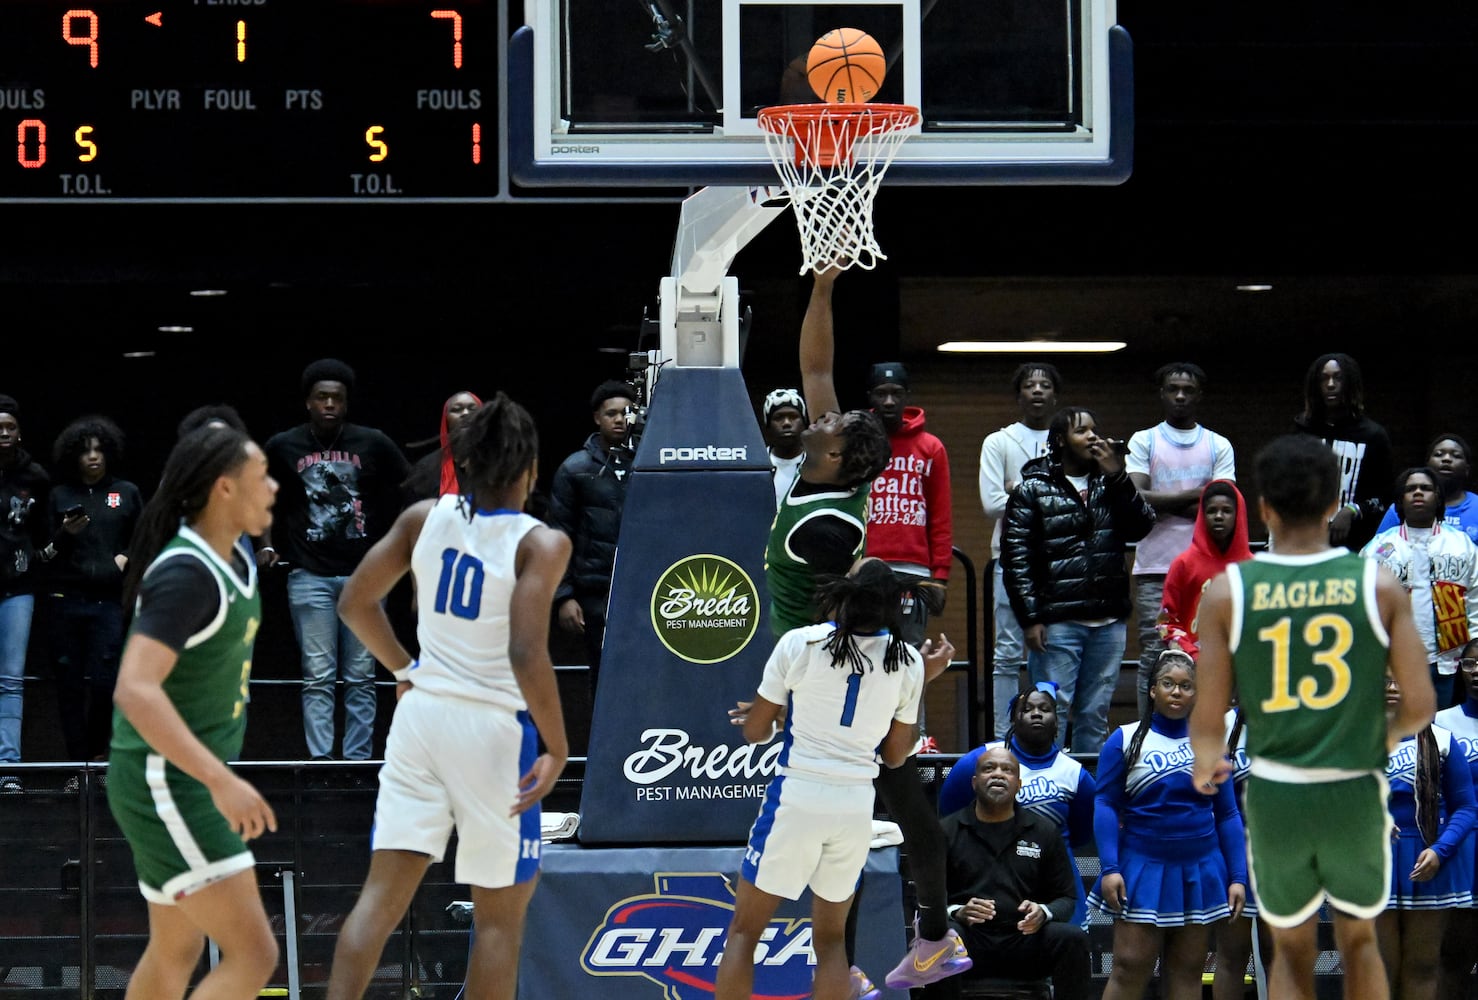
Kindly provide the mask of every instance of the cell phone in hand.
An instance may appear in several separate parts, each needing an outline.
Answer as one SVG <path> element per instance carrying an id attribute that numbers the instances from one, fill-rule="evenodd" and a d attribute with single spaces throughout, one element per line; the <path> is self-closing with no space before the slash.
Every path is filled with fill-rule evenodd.
<path id="1" fill-rule="evenodd" d="M 64 518 L 75 518 L 85 515 L 85 507 L 81 504 L 75 504 L 67 509 L 64 513 Z"/>

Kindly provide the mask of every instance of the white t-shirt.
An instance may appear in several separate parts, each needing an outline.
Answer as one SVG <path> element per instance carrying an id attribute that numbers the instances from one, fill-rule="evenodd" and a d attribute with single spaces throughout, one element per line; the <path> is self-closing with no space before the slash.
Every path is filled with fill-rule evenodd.
<path id="1" fill-rule="evenodd" d="M 772 468 L 777 511 L 799 475 L 800 468 L 804 457 L 804 451 L 791 458 L 783 458 L 776 456 L 771 450 L 769 457 Z"/>

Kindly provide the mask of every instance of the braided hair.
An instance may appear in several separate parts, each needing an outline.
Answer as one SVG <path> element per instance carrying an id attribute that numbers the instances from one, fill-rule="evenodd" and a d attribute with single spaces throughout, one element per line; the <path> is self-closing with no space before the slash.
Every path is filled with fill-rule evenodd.
<path id="1" fill-rule="evenodd" d="M 133 608 L 142 578 L 154 560 L 177 532 L 181 524 L 193 524 L 205 510 L 217 479 L 235 473 L 248 459 L 251 440 L 245 432 L 229 426 L 206 424 L 179 439 L 167 458 L 159 488 L 141 511 L 131 542 L 123 584 L 124 609 Z"/>
<path id="2" fill-rule="evenodd" d="M 895 672 L 906 657 L 906 645 L 900 634 L 902 599 L 906 587 L 886 564 L 875 558 L 862 559 L 847 575 L 828 575 L 822 578 L 817 589 L 817 601 L 822 617 L 835 623 L 835 627 L 825 640 L 823 648 L 830 653 L 832 666 L 844 665 L 859 676 L 874 665 L 857 646 L 855 636 L 860 633 L 875 633 L 887 628 L 889 636 L 884 658 L 884 672 Z"/>
<path id="3" fill-rule="evenodd" d="M 1060 722 L 1057 712 L 1057 695 L 1058 685 L 1052 681 L 1038 681 L 1033 688 L 1013 696 L 1008 705 L 1008 726 L 1002 737 L 1003 742 L 1009 747 L 1016 734 L 1017 723 L 1024 717 L 1031 695 L 1039 693 L 1045 695 L 1052 704 L 1054 723 L 1051 739 L 1052 745 L 1056 745 L 1060 727 Z"/>
<path id="4" fill-rule="evenodd" d="M 1185 668 L 1193 680 L 1195 675 L 1195 661 L 1189 654 L 1178 648 L 1172 647 L 1162 651 L 1153 668 L 1148 683 L 1150 693 L 1145 711 L 1125 753 L 1125 765 L 1126 770 L 1136 763 L 1146 736 L 1151 727 L 1151 720 L 1154 710 L 1153 689 L 1161 677 L 1175 667 Z"/>
<path id="5" fill-rule="evenodd" d="M 1416 823 L 1425 846 L 1430 846 L 1437 840 L 1439 833 L 1440 804 L 1438 783 L 1441 767 L 1440 753 L 1432 726 L 1428 724 L 1416 736 L 1416 759 L 1414 789 Z"/>
<path id="6" fill-rule="evenodd" d="M 473 488 L 480 486 L 496 492 L 512 485 L 535 464 L 538 454 L 538 433 L 532 417 L 524 407 L 500 391 L 455 426 L 451 432 L 449 441 L 453 459 Z M 467 505 L 469 518 L 472 505 Z"/>
<path id="7" fill-rule="evenodd" d="M 843 453 L 838 473 L 842 486 L 850 488 L 872 480 L 884 471 L 892 457 L 892 449 L 886 430 L 878 417 L 870 411 L 853 410 L 847 413 L 841 425 L 839 433 L 843 441 Z"/>

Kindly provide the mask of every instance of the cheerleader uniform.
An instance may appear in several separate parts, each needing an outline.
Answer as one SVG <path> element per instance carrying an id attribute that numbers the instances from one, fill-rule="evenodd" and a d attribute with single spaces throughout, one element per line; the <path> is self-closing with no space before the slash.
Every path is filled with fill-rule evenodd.
<path id="1" fill-rule="evenodd" d="M 1478 818 L 1471 775 L 1463 756 L 1450 731 L 1434 724 L 1430 727 L 1436 739 L 1441 762 L 1439 788 L 1441 819 L 1437 841 L 1426 845 L 1417 825 L 1415 789 L 1417 742 L 1414 736 L 1405 737 L 1390 754 L 1386 774 L 1389 787 L 1389 810 L 1398 830 L 1392 842 L 1392 866 L 1389 908 L 1410 910 L 1459 908 L 1473 905 L 1474 859 L 1472 851 L 1464 848 Z M 1421 852 L 1429 845 L 1442 860 L 1436 875 L 1430 881 L 1414 882 L 1408 877 Z"/>
<path id="2" fill-rule="evenodd" d="M 1165 927 L 1210 924 L 1230 916 L 1227 898 L 1230 883 L 1248 884 L 1244 829 L 1231 782 L 1223 783 L 1214 796 L 1203 796 L 1192 784 L 1193 757 L 1186 719 L 1172 720 L 1154 712 L 1137 760 L 1125 770 L 1125 752 L 1141 722 L 1122 726 L 1107 738 L 1099 759 L 1094 826 L 1102 874 L 1087 898 L 1088 905 L 1119 919 Z M 1118 914 L 1101 898 L 1102 877 L 1116 872 L 1123 876 L 1127 901 Z"/>
<path id="3" fill-rule="evenodd" d="M 1092 774 L 1079 762 L 1055 744 L 1046 755 L 1034 755 L 1026 752 L 1013 735 L 1010 748 L 1020 764 L 1021 787 L 1015 799 L 1019 805 L 1052 821 L 1060 831 L 1075 872 L 1079 871 L 1073 850 L 1092 843 L 1096 782 Z M 1003 746 L 1005 742 L 997 740 L 985 744 L 961 757 L 949 771 L 939 793 L 938 808 L 941 816 L 948 816 L 976 800 L 971 782 L 980 756 L 987 750 Z M 1083 926 L 1087 918 L 1085 890 L 1079 873 L 1073 923 Z"/>
<path id="4" fill-rule="evenodd" d="M 1475 800 L 1478 800 L 1478 705 L 1470 698 L 1460 705 L 1438 712 L 1435 719 L 1437 725 L 1445 728 L 1452 734 L 1454 749 L 1462 751 L 1466 758 L 1474 786 Z M 1474 866 L 1474 878 L 1471 906 L 1478 907 L 1478 822 L 1466 840 L 1463 852 Z"/>

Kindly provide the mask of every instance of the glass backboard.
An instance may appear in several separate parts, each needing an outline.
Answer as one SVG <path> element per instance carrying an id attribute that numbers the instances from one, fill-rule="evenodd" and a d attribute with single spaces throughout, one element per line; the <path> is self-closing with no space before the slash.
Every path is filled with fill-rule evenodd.
<path id="1" fill-rule="evenodd" d="M 819 101 L 804 77 L 805 58 L 818 37 L 835 27 L 857 27 L 877 38 L 887 56 L 887 75 L 875 101 L 915 105 L 923 115 L 889 171 L 887 182 L 905 184 L 1120 183 L 1132 167 L 1132 47 L 1108 0 L 628 0 L 529 0 L 525 23 L 509 42 L 509 149 L 512 178 L 525 186 L 767 184 L 775 180 L 756 118 L 761 107 Z"/>

